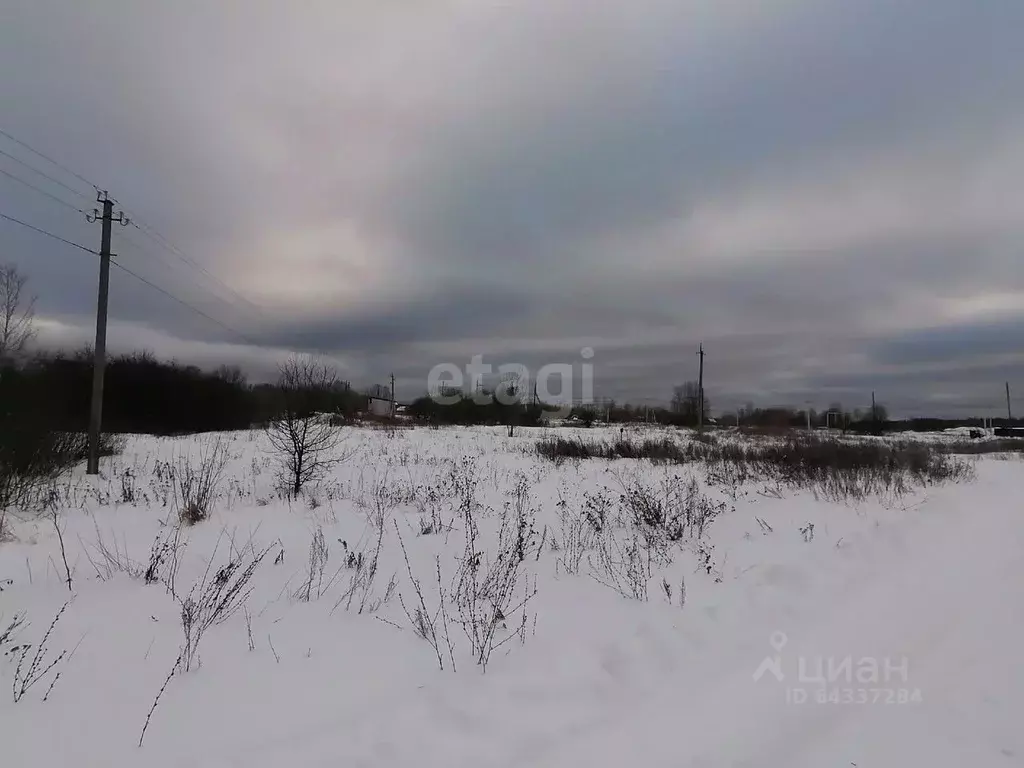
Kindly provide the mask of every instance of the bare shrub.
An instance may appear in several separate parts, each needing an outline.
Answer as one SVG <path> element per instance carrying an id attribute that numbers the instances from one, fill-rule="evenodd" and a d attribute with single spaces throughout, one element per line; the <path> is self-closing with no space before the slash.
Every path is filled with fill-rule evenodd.
<path id="1" fill-rule="evenodd" d="M 528 478 L 522 473 L 518 473 L 511 500 L 504 503 L 504 521 L 511 521 L 514 526 L 514 536 L 513 549 L 515 557 L 521 564 L 527 556 L 534 553 L 540 546 L 537 541 L 536 520 L 536 510 L 530 506 L 530 484 Z"/>
<path id="2" fill-rule="evenodd" d="M 65 582 L 70 593 L 73 592 L 73 580 L 71 568 L 68 562 L 66 550 L 63 535 L 63 528 L 60 523 L 59 512 L 55 506 L 50 509 L 49 516 L 57 535 L 65 573 Z"/>
<path id="3" fill-rule="evenodd" d="M 627 543 L 620 542 L 614 532 L 608 531 L 598 538 L 595 555 L 587 557 L 591 576 L 595 581 L 615 591 L 624 597 L 646 602 L 648 598 L 648 586 L 653 574 L 653 560 L 651 549 L 638 534 L 634 534 Z"/>
<path id="4" fill-rule="evenodd" d="M 452 530 L 453 519 L 450 517 L 446 520 L 442 512 L 443 494 L 442 490 L 435 484 L 426 484 L 422 485 L 413 485 L 410 500 L 419 513 L 419 535 L 434 535 Z"/>
<path id="5" fill-rule="evenodd" d="M 522 573 L 519 525 L 507 515 L 503 517 L 496 555 L 489 558 L 481 551 L 477 524 L 474 516 L 470 513 L 465 520 L 465 543 L 460 565 L 453 581 L 451 599 L 457 614 L 457 620 L 470 644 L 470 649 L 477 663 L 485 671 L 493 652 L 516 636 L 514 632 L 500 639 L 498 629 L 507 628 L 506 618 L 522 609 L 521 627 L 525 627 L 527 620 L 526 607 L 536 593 L 536 585 L 531 589 L 528 584 L 521 600 L 513 605 L 517 584 Z"/>
<path id="6" fill-rule="evenodd" d="M 88 546 L 79 536 L 79 541 L 90 564 L 101 581 L 107 581 L 113 578 L 117 573 L 122 573 L 133 579 L 143 579 L 147 570 L 146 566 L 130 557 L 126 542 L 118 542 L 117 535 L 113 533 L 109 542 L 100 529 L 97 521 L 93 518 L 96 535 L 96 540 L 94 544 Z M 96 556 L 89 554 L 91 548 Z"/>
<path id="7" fill-rule="evenodd" d="M 329 550 L 322 529 L 319 525 L 313 535 L 310 546 L 308 562 L 308 577 L 293 597 L 302 602 L 309 602 L 313 599 L 319 599 L 325 591 L 324 582 L 324 576 L 327 563 L 329 559 Z M 328 579 L 328 589 L 332 579 Z"/>
<path id="8" fill-rule="evenodd" d="M 334 466 L 349 457 L 338 453 L 342 440 L 342 430 L 332 425 L 330 415 L 322 412 L 329 397 L 338 384 L 337 373 L 333 367 L 310 357 L 293 356 L 280 369 L 278 386 L 281 393 L 280 415 L 268 424 L 266 431 L 271 446 L 278 458 L 282 481 L 294 495 L 298 495 L 306 484 L 319 480 Z"/>
<path id="9" fill-rule="evenodd" d="M 367 550 L 356 553 L 350 552 L 345 545 L 346 554 L 345 563 L 351 572 L 348 585 L 332 611 L 344 604 L 346 612 L 355 608 L 358 614 L 374 614 L 391 600 L 397 589 L 397 582 L 394 574 L 386 585 L 383 596 L 377 594 L 375 584 L 379 569 L 380 556 L 383 544 L 384 528 L 376 528 L 376 541 Z"/>
<path id="10" fill-rule="evenodd" d="M 164 584 L 168 592 L 172 597 L 177 598 L 176 587 L 176 579 L 180 564 L 181 552 L 186 543 L 182 540 L 182 530 L 180 526 L 170 526 L 166 533 L 157 536 L 151 547 L 148 564 L 143 574 L 143 580 L 148 586 L 159 582 Z"/>
<path id="11" fill-rule="evenodd" d="M 557 545 L 557 550 L 561 553 L 558 560 L 567 574 L 578 575 L 583 558 L 591 547 L 595 532 L 593 526 L 583 514 L 571 508 L 565 499 L 560 499 L 557 504 L 561 527 L 561 540 Z"/>
<path id="12" fill-rule="evenodd" d="M 454 506 L 453 511 L 463 518 L 474 515 L 480 507 L 476 494 L 479 481 L 477 464 L 471 457 L 465 456 L 452 465 L 444 482 L 445 490 L 451 499 Z"/>
<path id="13" fill-rule="evenodd" d="M 192 462 L 189 456 L 178 456 L 174 479 L 175 500 L 180 521 L 186 525 L 193 525 L 208 519 L 219 489 L 229 457 L 227 446 L 220 437 L 212 443 L 205 444 L 202 448 L 197 462 Z"/>
<path id="14" fill-rule="evenodd" d="M 415 575 L 396 520 L 394 526 L 403 554 L 410 582 L 418 600 L 411 611 L 400 592 L 398 596 L 401 606 L 416 636 L 426 641 L 434 651 L 440 670 L 444 671 L 445 665 L 441 642 L 442 637 L 438 630 L 438 621 L 441 620 L 446 644 L 453 671 L 456 670 L 454 647 L 448 629 L 448 614 L 445 604 L 445 591 L 441 583 L 440 559 L 436 558 L 436 570 L 438 590 L 438 606 L 433 612 L 428 609 L 421 582 Z"/>
<path id="15" fill-rule="evenodd" d="M 406 499 L 405 495 L 391 485 L 388 471 L 384 470 L 381 474 L 375 476 L 368 496 L 362 497 L 356 501 L 366 512 L 371 523 L 377 530 L 383 530 L 392 512 Z"/>
<path id="16" fill-rule="evenodd" d="M 672 546 L 686 538 L 701 539 L 711 522 L 729 509 L 727 502 L 714 502 L 701 492 L 699 484 L 693 476 L 683 479 L 676 475 L 666 475 L 658 487 L 651 486 L 639 478 L 627 480 L 620 478 L 621 492 L 620 499 L 633 527 L 643 538 L 648 554 L 661 565 L 672 561 Z"/>
<path id="17" fill-rule="evenodd" d="M 252 591 L 249 582 L 259 566 L 273 547 L 268 547 L 258 552 L 254 549 L 245 549 L 232 553 L 227 562 L 211 574 L 212 564 L 219 547 L 219 541 L 201 579 L 196 583 L 181 602 L 181 618 L 184 640 L 178 664 L 183 672 L 188 672 L 196 661 L 201 640 L 209 629 L 228 620 L 244 606 Z"/>
<path id="18" fill-rule="evenodd" d="M 534 510 L 530 507 L 528 480 L 522 475 L 518 478 L 513 497 L 505 506 L 495 552 L 490 556 L 483 550 L 476 513 L 478 507 L 472 483 L 467 481 L 472 475 L 465 465 L 454 469 L 449 478 L 451 494 L 462 518 L 465 538 L 462 556 L 448 588 L 443 583 L 439 558 L 435 559 L 438 602 L 434 609 L 428 607 L 422 584 L 415 576 L 399 527 L 395 525 L 416 599 L 411 608 L 400 593 L 399 599 L 410 625 L 417 636 L 427 641 L 433 650 L 440 668 L 445 669 L 445 645 L 452 668 L 456 669 L 455 650 L 449 628 L 451 624 L 459 625 L 469 644 L 469 649 L 476 664 L 485 672 L 494 651 L 518 637 L 524 642 L 529 621 L 528 606 L 537 592 L 536 581 L 531 585 L 528 578 L 523 579 L 523 564 L 529 555 L 539 555 L 544 540 L 537 541 Z M 512 615 L 517 615 L 516 623 L 509 627 Z"/>
<path id="19" fill-rule="evenodd" d="M 61 651 L 54 659 L 46 660 L 49 652 L 48 644 L 54 628 L 64 614 L 71 601 L 69 600 L 60 609 L 39 642 L 35 647 L 35 651 L 29 660 L 28 655 L 32 647 L 29 643 L 17 646 L 10 651 L 17 658 L 13 682 L 14 703 L 20 702 L 30 690 L 47 677 L 68 655 L 66 650 Z M 62 675 L 59 670 L 52 679 L 43 697 L 45 702 Z M 19 623 L 15 630 L 22 625 Z"/>

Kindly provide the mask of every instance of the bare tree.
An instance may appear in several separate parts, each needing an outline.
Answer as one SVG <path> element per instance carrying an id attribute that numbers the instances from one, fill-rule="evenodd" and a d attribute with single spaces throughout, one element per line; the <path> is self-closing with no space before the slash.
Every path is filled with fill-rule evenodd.
<path id="1" fill-rule="evenodd" d="M 25 290 L 27 279 L 13 264 L 0 264 L 0 362 L 7 361 L 21 353 L 35 335 L 34 321 L 35 317 L 35 297 L 28 296 Z"/>
<path id="2" fill-rule="evenodd" d="M 701 399 L 699 383 L 695 381 L 689 381 L 673 387 L 671 406 L 672 412 L 696 420 L 700 408 Z M 710 411 L 710 404 L 705 394 L 703 403 L 705 420 L 709 415 Z"/>
<path id="3" fill-rule="evenodd" d="M 334 465 L 348 457 L 338 453 L 343 434 L 332 424 L 328 413 L 331 397 L 338 379 L 334 367 L 311 356 L 293 356 L 281 366 L 278 384 L 281 397 L 279 415 L 268 424 L 267 431 L 271 446 L 280 458 L 283 479 L 294 494 L 298 494 L 306 483 L 317 480 Z"/>
<path id="4" fill-rule="evenodd" d="M 219 379 L 229 384 L 244 387 L 247 383 L 247 379 L 239 365 L 233 365 L 221 364 L 215 372 L 215 376 Z"/>
<path id="5" fill-rule="evenodd" d="M 509 438 L 514 436 L 515 427 L 518 425 L 523 407 L 522 399 L 523 395 L 523 388 L 520 383 L 521 375 L 513 372 L 504 374 L 495 390 L 494 397 L 498 410 L 507 429 Z"/>

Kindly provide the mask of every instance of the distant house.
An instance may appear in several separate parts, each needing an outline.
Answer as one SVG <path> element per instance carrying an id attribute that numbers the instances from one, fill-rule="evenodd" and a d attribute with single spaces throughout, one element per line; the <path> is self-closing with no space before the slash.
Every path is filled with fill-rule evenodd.
<path id="1" fill-rule="evenodd" d="M 376 416 L 391 416 L 392 400 L 373 396 L 368 396 L 367 412 Z"/>

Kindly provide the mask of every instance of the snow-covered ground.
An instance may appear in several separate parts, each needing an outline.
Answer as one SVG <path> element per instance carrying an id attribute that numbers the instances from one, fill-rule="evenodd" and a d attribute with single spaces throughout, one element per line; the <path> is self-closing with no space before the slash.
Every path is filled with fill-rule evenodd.
<path id="1" fill-rule="evenodd" d="M 603 431 L 479 429 L 348 430 L 349 459 L 298 501 L 277 493 L 272 458 L 260 432 L 176 439 L 132 438 L 124 454 L 104 461 L 100 479 L 78 474 L 55 489 L 48 514 L 13 521 L 14 540 L 0 543 L 0 635 L 17 614 L 28 617 L 0 660 L 0 766 L 15 768 L 293 768 L 337 766 L 505 767 L 860 766 L 1004 766 L 1024 762 L 1024 600 L 1023 461 L 973 457 L 975 480 L 852 504 L 758 483 L 736 487 L 699 467 L 655 466 L 643 461 L 548 462 L 532 448 L 542 435 L 600 436 Z M 176 533 L 172 467 L 223 439 L 231 457 L 210 519 Z M 228 591 L 251 560 L 263 553 L 233 612 L 207 630 L 184 671 L 182 605 L 221 582 Z M 671 542 L 631 525 L 630 504 L 670 499 L 705 521 Z M 461 590 L 455 578 L 467 552 L 467 513 L 478 526 L 479 567 Z M 466 607 L 466 595 L 497 594 L 505 585 L 504 610 L 488 643 L 492 602 Z M 155 541 L 173 550 L 145 583 Z M 327 562 L 310 555 L 321 534 Z M 436 632 L 437 650 L 412 625 Z M 487 571 L 506 579 L 482 586 Z M 586 517 L 605 520 L 599 534 Z"/>

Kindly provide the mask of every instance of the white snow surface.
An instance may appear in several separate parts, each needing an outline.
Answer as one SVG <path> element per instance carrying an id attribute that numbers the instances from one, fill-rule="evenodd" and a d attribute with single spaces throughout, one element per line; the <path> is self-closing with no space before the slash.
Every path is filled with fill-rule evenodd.
<path id="1" fill-rule="evenodd" d="M 756 482 L 733 491 L 709 482 L 702 467 L 666 467 L 631 461 L 548 462 L 536 456 L 532 446 L 541 435 L 601 436 L 602 430 L 522 429 L 509 439 L 501 428 L 346 430 L 352 456 L 306 497 L 291 502 L 277 493 L 272 458 L 260 432 L 222 434 L 231 456 L 211 519 L 189 528 L 176 581 L 178 596 L 237 551 L 272 549 L 253 577 L 248 604 L 253 650 L 243 611 L 204 635 L 197 665 L 170 678 L 139 747 L 145 718 L 181 651 L 181 607 L 163 585 L 108 568 L 98 548 L 146 567 L 152 543 L 176 520 L 164 463 L 195 456 L 219 437 L 131 438 L 124 454 L 104 461 L 99 479 L 76 472 L 54 502 L 74 583 L 69 592 L 54 522 L 45 515 L 14 519 L 13 539 L 0 544 L 0 633 L 16 613 L 28 615 L 16 641 L 31 644 L 21 674 L 57 612 L 72 599 L 48 638 L 44 665 L 66 650 L 68 654 L 15 704 L 18 651 L 0 658 L 0 764 L 5 768 L 299 768 L 328 767 L 508 768 L 760 766 L 771 768 L 1005 766 L 1024 763 L 1024 509 L 1024 461 L 968 457 L 977 470 L 973 482 L 924 488 L 909 496 L 844 504 L 793 490 L 779 496 Z M 415 635 L 404 608 L 419 604 L 407 571 L 412 570 L 432 611 L 438 603 L 438 566 L 447 588 L 465 546 L 458 499 L 474 500 L 484 545 L 493 549 L 501 516 L 522 483 L 537 531 L 516 594 L 536 586 L 524 631 L 494 652 L 485 671 L 475 664 L 461 628 L 450 626 L 453 652 L 442 642 L 444 671 L 428 643 Z M 587 495 L 603 493 L 616 505 L 623 486 L 692 475 L 710 499 L 728 506 L 700 538 L 689 536 L 674 546 L 672 563 L 654 567 L 647 601 L 626 598 L 596 579 L 584 556 L 578 575 L 567 573 L 560 510 L 583 510 Z M 336 605 L 347 587 L 349 570 L 308 603 L 293 596 L 308 577 L 310 541 L 319 526 L 329 549 L 328 577 L 340 570 L 344 548 L 373 551 L 375 508 L 387 517 L 374 593 L 382 598 L 393 574 L 397 593 L 374 613 Z M 449 534 L 420 535 L 421 508 L 429 487 L 449 489 L 429 503 L 455 522 Z M 461 496 L 443 483 L 455 475 L 468 480 Z M 517 628 L 522 610 L 507 618 L 501 640 Z M 662 590 L 662 577 L 673 587 L 671 603 Z M 388 504 L 375 487 L 398 495 Z"/>

